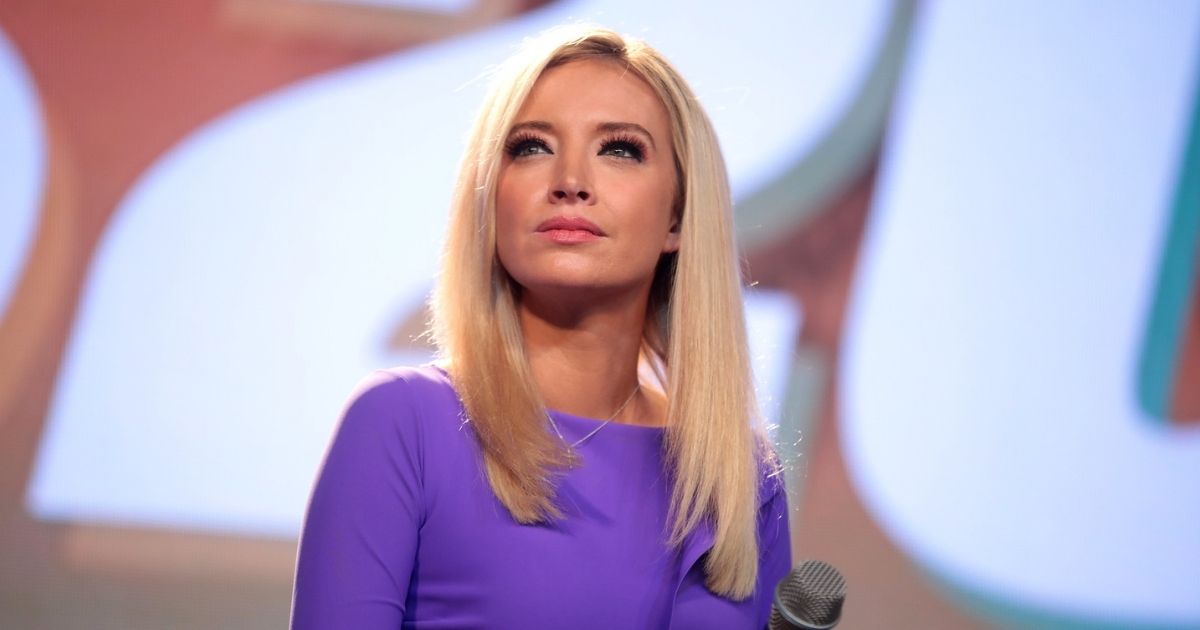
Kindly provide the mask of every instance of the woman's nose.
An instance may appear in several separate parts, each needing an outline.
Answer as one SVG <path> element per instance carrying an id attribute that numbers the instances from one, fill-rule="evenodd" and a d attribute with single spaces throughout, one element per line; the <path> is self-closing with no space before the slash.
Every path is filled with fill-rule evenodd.
<path id="1" fill-rule="evenodd" d="M 595 202 L 595 193 L 592 186 L 585 159 L 577 159 L 565 158 L 560 161 L 556 176 L 556 182 L 550 189 L 550 203 L 571 203 L 578 202 L 591 204 Z"/>
<path id="2" fill-rule="evenodd" d="M 557 186 L 552 192 L 552 199 L 555 201 L 571 201 L 575 199 L 584 202 L 588 201 L 592 194 L 582 187 L 569 185 Z"/>

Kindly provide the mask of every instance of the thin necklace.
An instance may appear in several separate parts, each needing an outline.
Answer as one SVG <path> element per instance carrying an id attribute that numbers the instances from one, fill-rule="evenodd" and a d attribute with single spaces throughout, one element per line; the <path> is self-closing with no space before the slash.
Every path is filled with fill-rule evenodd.
<path id="1" fill-rule="evenodd" d="M 621 413 L 632 400 L 641 387 L 639 382 L 629 396 L 617 409 L 613 414 L 594 429 L 583 437 L 573 443 L 569 443 L 568 447 L 573 450 L 588 440 L 610 423 Z M 566 439 L 551 415 L 547 412 L 547 416 L 556 434 L 563 443 L 568 444 Z"/>

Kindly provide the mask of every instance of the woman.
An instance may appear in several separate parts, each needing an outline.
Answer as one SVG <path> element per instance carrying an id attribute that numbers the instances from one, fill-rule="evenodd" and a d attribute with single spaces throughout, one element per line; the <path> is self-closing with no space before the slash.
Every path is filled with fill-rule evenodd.
<path id="1" fill-rule="evenodd" d="M 533 40 L 500 70 L 474 128 L 461 169 L 433 308 L 440 367 L 381 370 L 362 384 L 347 408 L 313 491 L 299 550 L 292 622 L 294 628 L 763 628 L 769 613 L 772 587 L 786 572 L 790 561 L 785 499 L 772 452 L 757 423 L 745 336 L 727 177 L 712 128 L 683 79 L 654 49 L 606 30 L 570 26 Z"/>

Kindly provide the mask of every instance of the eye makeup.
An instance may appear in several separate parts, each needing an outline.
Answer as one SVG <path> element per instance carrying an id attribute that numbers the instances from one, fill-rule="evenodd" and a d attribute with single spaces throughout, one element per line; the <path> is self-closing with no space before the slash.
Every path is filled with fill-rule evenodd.
<path id="1" fill-rule="evenodd" d="M 552 153 L 548 145 L 545 140 L 535 134 L 527 132 L 522 132 L 515 135 L 506 142 L 505 147 L 506 154 L 510 157 L 518 157 L 540 153 Z"/>
<path id="2" fill-rule="evenodd" d="M 646 154 L 646 144 L 642 139 L 632 134 L 619 134 L 607 138 L 602 141 L 598 154 L 643 162 Z M 520 132 L 507 141 L 504 147 L 505 154 L 513 158 L 537 154 L 554 154 L 547 141 L 538 135 L 528 132 Z"/>
<path id="3" fill-rule="evenodd" d="M 645 143 L 638 137 L 630 134 L 614 136 L 604 141 L 600 150 L 601 155 L 607 154 L 616 157 L 636 160 L 638 162 L 644 161 L 646 149 Z"/>

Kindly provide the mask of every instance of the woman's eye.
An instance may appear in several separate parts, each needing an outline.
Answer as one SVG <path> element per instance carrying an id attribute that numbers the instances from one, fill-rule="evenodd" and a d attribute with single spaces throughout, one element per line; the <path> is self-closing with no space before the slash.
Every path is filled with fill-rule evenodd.
<path id="1" fill-rule="evenodd" d="M 545 142 L 538 139 L 529 138 L 515 140 L 507 145 L 506 150 L 509 155 L 513 157 L 519 157 L 551 152 Z"/>
<path id="2" fill-rule="evenodd" d="M 623 141 L 611 141 L 604 144 L 601 150 L 601 154 L 622 158 L 631 159 L 641 162 L 643 158 L 643 151 L 635 142 Z"/>

